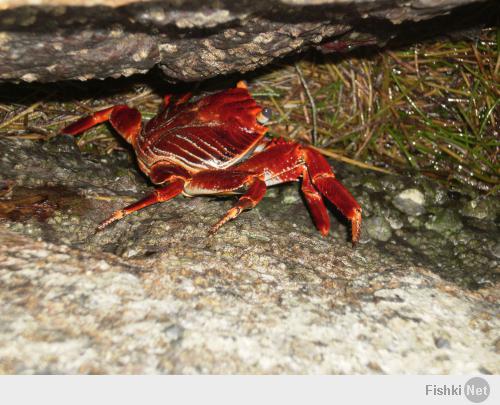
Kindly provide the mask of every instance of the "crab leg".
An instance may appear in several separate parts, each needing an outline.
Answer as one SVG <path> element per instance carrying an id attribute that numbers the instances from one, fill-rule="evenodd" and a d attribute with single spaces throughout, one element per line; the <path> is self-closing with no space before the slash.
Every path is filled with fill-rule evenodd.
<path id="1" fill-rule="evenodd" d="M 266 185 L 264 181 L 258 178 L 254 178 L 254 179 L 246 193 L 242 195 L 232 208 L 230 208 L 224 216 L 214 225 L 210 228 L 209 234 L 213 234 L 217 232 L 220 227 L 230 220 L 236 218 L 239 214 L 245 210 L 250 209 L 254 207 L 261 201 L 264 196 L 266 192 Z"/>
<path id="2" fill-rule="evenodd" d="M 349 192 L 336 178 L 325 158 L 318 152 L 305 146 L 302 150 L 303 156 L 312 182 L 319 192 L 335 205 L 344 216 L 351 221 L 352 233 L 352 240 L 354 244 L 359 240 L 361 228 L 361 208 L 354 198 Z"/>
<path id="3" fill-rule="evenodd" d="M 108 121 L 119 134 L 128 142 L 133 144 L 136 137 L 139 133 L 141 129 L 141 114 L 137 109 L 129 107 L 125 105 L 119 105 L 101 110 L 89 116 L 82 118 L 74 123 L 64 128 L 61 132 L 65 134 L 73 135 L 77 135 L 98 124 Z"/>
<path id="4" fill-rule="evenodd" d="M 100 231 L 112 223 L 134 212 L 151 205 L 169 200 L 180 194 L 183 190 L 184 186 L 184 180 L 178 179 L 167 185 L 156 189 L 153 193 L 134 203 L 120 210 L 116 211 L 107 219 L 99 224 L 97 228 Z"/>
<path id="5" fill-rule="evenodd" d="M 314 223 L 321 234 L 325 237 L 328 233 L 330 228 L 330 221 L 329 216 L 321 195 L 315 188 L 311 182 L 310 176 L 306 167 L 303 171 L 301 189 L 310 212 Z"/>
<path id="6" fill-rule="evenodd" d="M 266 191 L 266 183 L 255 172 L 235 170 L 205 170 L 197 173 L 189 180 L 185 183 L 184 192 L 187 196 L 200 195 L 225 195 L 239 193 L 245 188 L 244 193 L 235 204 L 210 230 L 210 234 L 214 233 L 224 224 L 228 221 L 237 217 L 242 211 L 252 208 L 259 203 L 264 196 Z"/>

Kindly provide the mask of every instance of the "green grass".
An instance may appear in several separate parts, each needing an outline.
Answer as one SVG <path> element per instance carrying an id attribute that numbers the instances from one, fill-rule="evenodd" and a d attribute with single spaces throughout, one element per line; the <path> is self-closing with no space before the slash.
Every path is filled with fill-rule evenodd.
<path id="1" fill-rule="evenodd" d="M 451 187 L 471 187 L 484 192 L 494 193 L 499 190 L 500 172 L 498 153 L 500 146 L 500 28 L 490 28 L 482 30 L 477 40 L 455 42 L 439 41 L 422 43 L 403 49 L 328 56 L 315 53 L 304 59 L 287 61 L 246 76 L 252 92 L 262 105 L 271 107 L 276 113 L 270 126 L 272 136 L 282 136 L 308 143 L 312 142 L 313 128 L 316 133 L 315 146 L 327 155 L 366 168 L 396 173 L 420 173 L 438 180 Z M 151 118 L 159 108 L 162 93 L 181 91 L 190 85 L 173 87 L 152 75 L 127 79 L 44 85 L 0 85 L 0 136 L 20 137 L 45 140 L 56 135 L 60 129 L 78 117 L 111 105 L 124 102 L 139 108 L 146 119 Z M 122 145 L 106 126 L 98 126 L 77 139 L 82 150 L 111 154 Z M 215 79 L 198 87 L 199 91 L 235 84 L 227 79 Z"/>

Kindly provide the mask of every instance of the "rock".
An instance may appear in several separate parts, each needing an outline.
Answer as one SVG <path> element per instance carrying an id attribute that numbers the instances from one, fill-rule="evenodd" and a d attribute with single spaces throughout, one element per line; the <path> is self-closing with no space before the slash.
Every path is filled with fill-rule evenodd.
<path id="1" fill-rule="evenodd" d="M 87 80 L 93 78 L 115 77 L 143 73 L 157 65 L 170 80 L 196 81 L 234 72 L 246 72 L 268 64 L 278 58 L 313 47 L 318 47 L 326 52 L 347 50 L 363 44 L 386 44 L 389 39 L 404 36 L 417 31 L 426 35 L 447 25 L 451 31 L 469 27 L 478 17 L 481 21 L 494 15 L 499 5 L 493 0 L 485 5 L 478 0 L 397 0 L 393 2 L 357 0 L 299 0 L 261 0 L 237 2 L 230 0 L 178 0 L 174 2 L 98 0 L 3 0 L 0 6 L 0 46 L 2 57 L 0 68 L 0 81 L 26 81 Z M 423 21 L 452 12 L 445 23 L 439 20 Z M 453 14 L 452 9 L 469 4 L 472 6 L 460 9 Z M 421 22 L 416 26 L 410 27 L 403 22 Z"/>
<path id="2" fill-rule="evenodd" d="M 403 191 L 398 194 L 393 200 L 393 205 L 397 208 L 402 212 L 410 216 L 417 216 L 422 214 L 426 211 L 424 206 L 425 202 L 424 194 L 419 190 L 414 188 L 410 188 Z"/>
<path id="3" fill-rule="evenodd" d="M 442 337 L 435 337 L 434 340 L 434 342 L 437 348 L 450 348 L 450 344 L 448 340 Z"/>
<path id="4" fill-rule="evenodd" d="M 425 223 L 425 227 L 430 230 L 433 230 L 439 233 L 456 232 L 463 228 L 463 225 L 460 218 L 459 213 L 445 209 L 440 209 L 436 214 L 431 216 L 429 221 Z"/>
<path id="5" fill-rule="evenodd" d="M 378 177 L 373 175 L 368 175 L 370 176 L 365 176 L 362 180 L 363 188 L 368 191 L 375 192 L 385 191 L 381 181 Z"/>
<path id="6" fill-rule="evenodd" d="M 500 242 L 498 242 L 492 247 L 491 252 L 497 259 L 500 259 Z"/>
<path id="7" fill-rule="evenodd" d="M 373 373 L 369 364 L 376 362 L 384 373 L 478 373 L 482 367 L 498 374 L 500 370 L 494 343 L 500 322 L 495 315 L 496 307 L 424 270 L 388 262 L 385 268 L 356 259 L 348 247 L 334 248 L 341 261 L 331 261 L 307 248 L 302 237 L 294 240 L 303 247 L 304 267 L 292 255 L 293 245 L 274 244 L 272 257 L 261 242 L 252 241 L 238 263 L 227 257 L 210 254 L 222 241 L 217 241 L 207 250 L 206 244 L 163 250 L 150 260 L 126 261 L 104 253 L 91 253 L 32 240 L 3 230 L 0 237 L 1 282 L 0 301 L 3 309 L 0 354 L 0 373 L 270 373 Z M 281 265 L 273 260 L 277 251 L 288 264 Z M 223 235 L 224 244 L 232 243 Z"/>
<path id="8" fill-rule="evenodd" d="M 404 225 L 403 219 L 401 213 L 397 212 L 398 211 L 394 211 L 389 213 L 388 214 L 386 218 L 385 218 L 388 222 L 391 228 L 391 229 L 396 230 L 401 229 Z"/>
<path id="9" fill-rule="evenodd" d="M 480 234 L 465 222 L 461 231 L 450 235 L 413 227 L 405 221 L 386 243 L 375 243 L 363 235 L 363 242 L 353 248 L 348 238 L 349 228 L 342 217 L 331 212 L 333 234 L 323 238 L 316 230 L 301 199 L 286 205 L 278 198 L 265 198 L 257 207 L 224 226 L 213 238 L 205 233 L 233 203 L 232 199 L 180 198 L 142 210 L 95 234 L 95 226 L 113 211 L 142 197 L 150 188 L 124 152 L 102 157 L 81 154 L 71 138 L 56 138 L 47 143 L 0 138 L 0 181 L 15 181 L 14 189 L 0 199 L 0 373 L 373 373 L 375 364 L 382 373 L 459 373 L 500 372 L 496 342 L 500 321 L 496 315 L 499 297 L 497 264 L 490 250 L 499 237 L 494 221 L 483 221 L 492 229 Z M 374 213 L 363 228 L 373 225 L 392 230 L 377 207 L 400 214 L 389 204 L 382 205 L 387 194 L 365 192 L 362 183 L 352 187 L 351 180 L 366 175 L 364 171 L 336 164 L 336 173 L 355 196 L 364 194 Z M 407 179 L 391 175 L 396 190 L 404 189 Z"/>
<path id="10" fill-rule="evenodd" d="M 424 191 L 424 197 L 426 202 L 433 205 L 442 206 L 449 202 L 448 190 L 441 186 L 437 185 L 431 181 L 427 182 L 422 182 L 422 186 Z"/>
<path id="11" fill-rule="evenodd" d="M 365 222 L 365 227 L 370 237 L 375 240 L 386 242 L 391 238 L 392 234 L 391 227 L 389 223 L 385 218 L 379 216 L 368 218 Z"/>
<path id="12" fill-rule="evenodd" d="M 478 219 L 488 219 L 494 220 L 495 217 L 498 211 L 500 211 L 500 204 L 494 201 L 482 199 L 474 199 L 466 202 L 461 210 L 461 214 L 467 217 Z"/>
<path id="13" fill-rule="evenodd" d="M 282 187 L 281 198 L 282 203 L 287 205 L 294 204 L 295 204 L 301 200 L 300 192 L 299 191 L 298 187 L 288 186 L 284 186 L 286 187 Z"/>

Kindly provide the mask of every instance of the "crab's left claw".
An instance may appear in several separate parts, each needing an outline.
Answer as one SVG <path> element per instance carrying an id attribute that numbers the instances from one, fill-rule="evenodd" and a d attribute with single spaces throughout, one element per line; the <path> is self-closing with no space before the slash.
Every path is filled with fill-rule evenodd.
<path id="1" fill-rule="evenodd" d="M 91 115 L 84 117 L 64 128 L 60 133 L 71 135 L 77 135 L 84 132 L 94 126 L 104 122 L 109 121 L 115 130 L 129 143 L 134 144 L 135 140 L 141 129 L 141 114 L 137 109 L 129 107 L 125 105 L 118 105 L 95 112 Z"/>

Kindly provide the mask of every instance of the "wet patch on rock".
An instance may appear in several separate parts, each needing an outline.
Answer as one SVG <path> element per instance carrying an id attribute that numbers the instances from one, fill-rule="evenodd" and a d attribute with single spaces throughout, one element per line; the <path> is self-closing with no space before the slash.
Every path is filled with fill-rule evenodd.
<path id="1" fill-rule="evenodd" d="M 22 187 L 17 187 L 14 182 L 11 182 L 11 190 L 0 197 L 0 218 L 15 222 L 24 222 L 32 218 L 36 219 L 40 222 L 46 222 L 55 216 L 57 211 L 68 211 L 75 210 L 77 215 L 81 215 L 90 207 L 86 207 L 86 200 L 76 193 L 65 187 L 38 187 L 34 188 Z"/>

